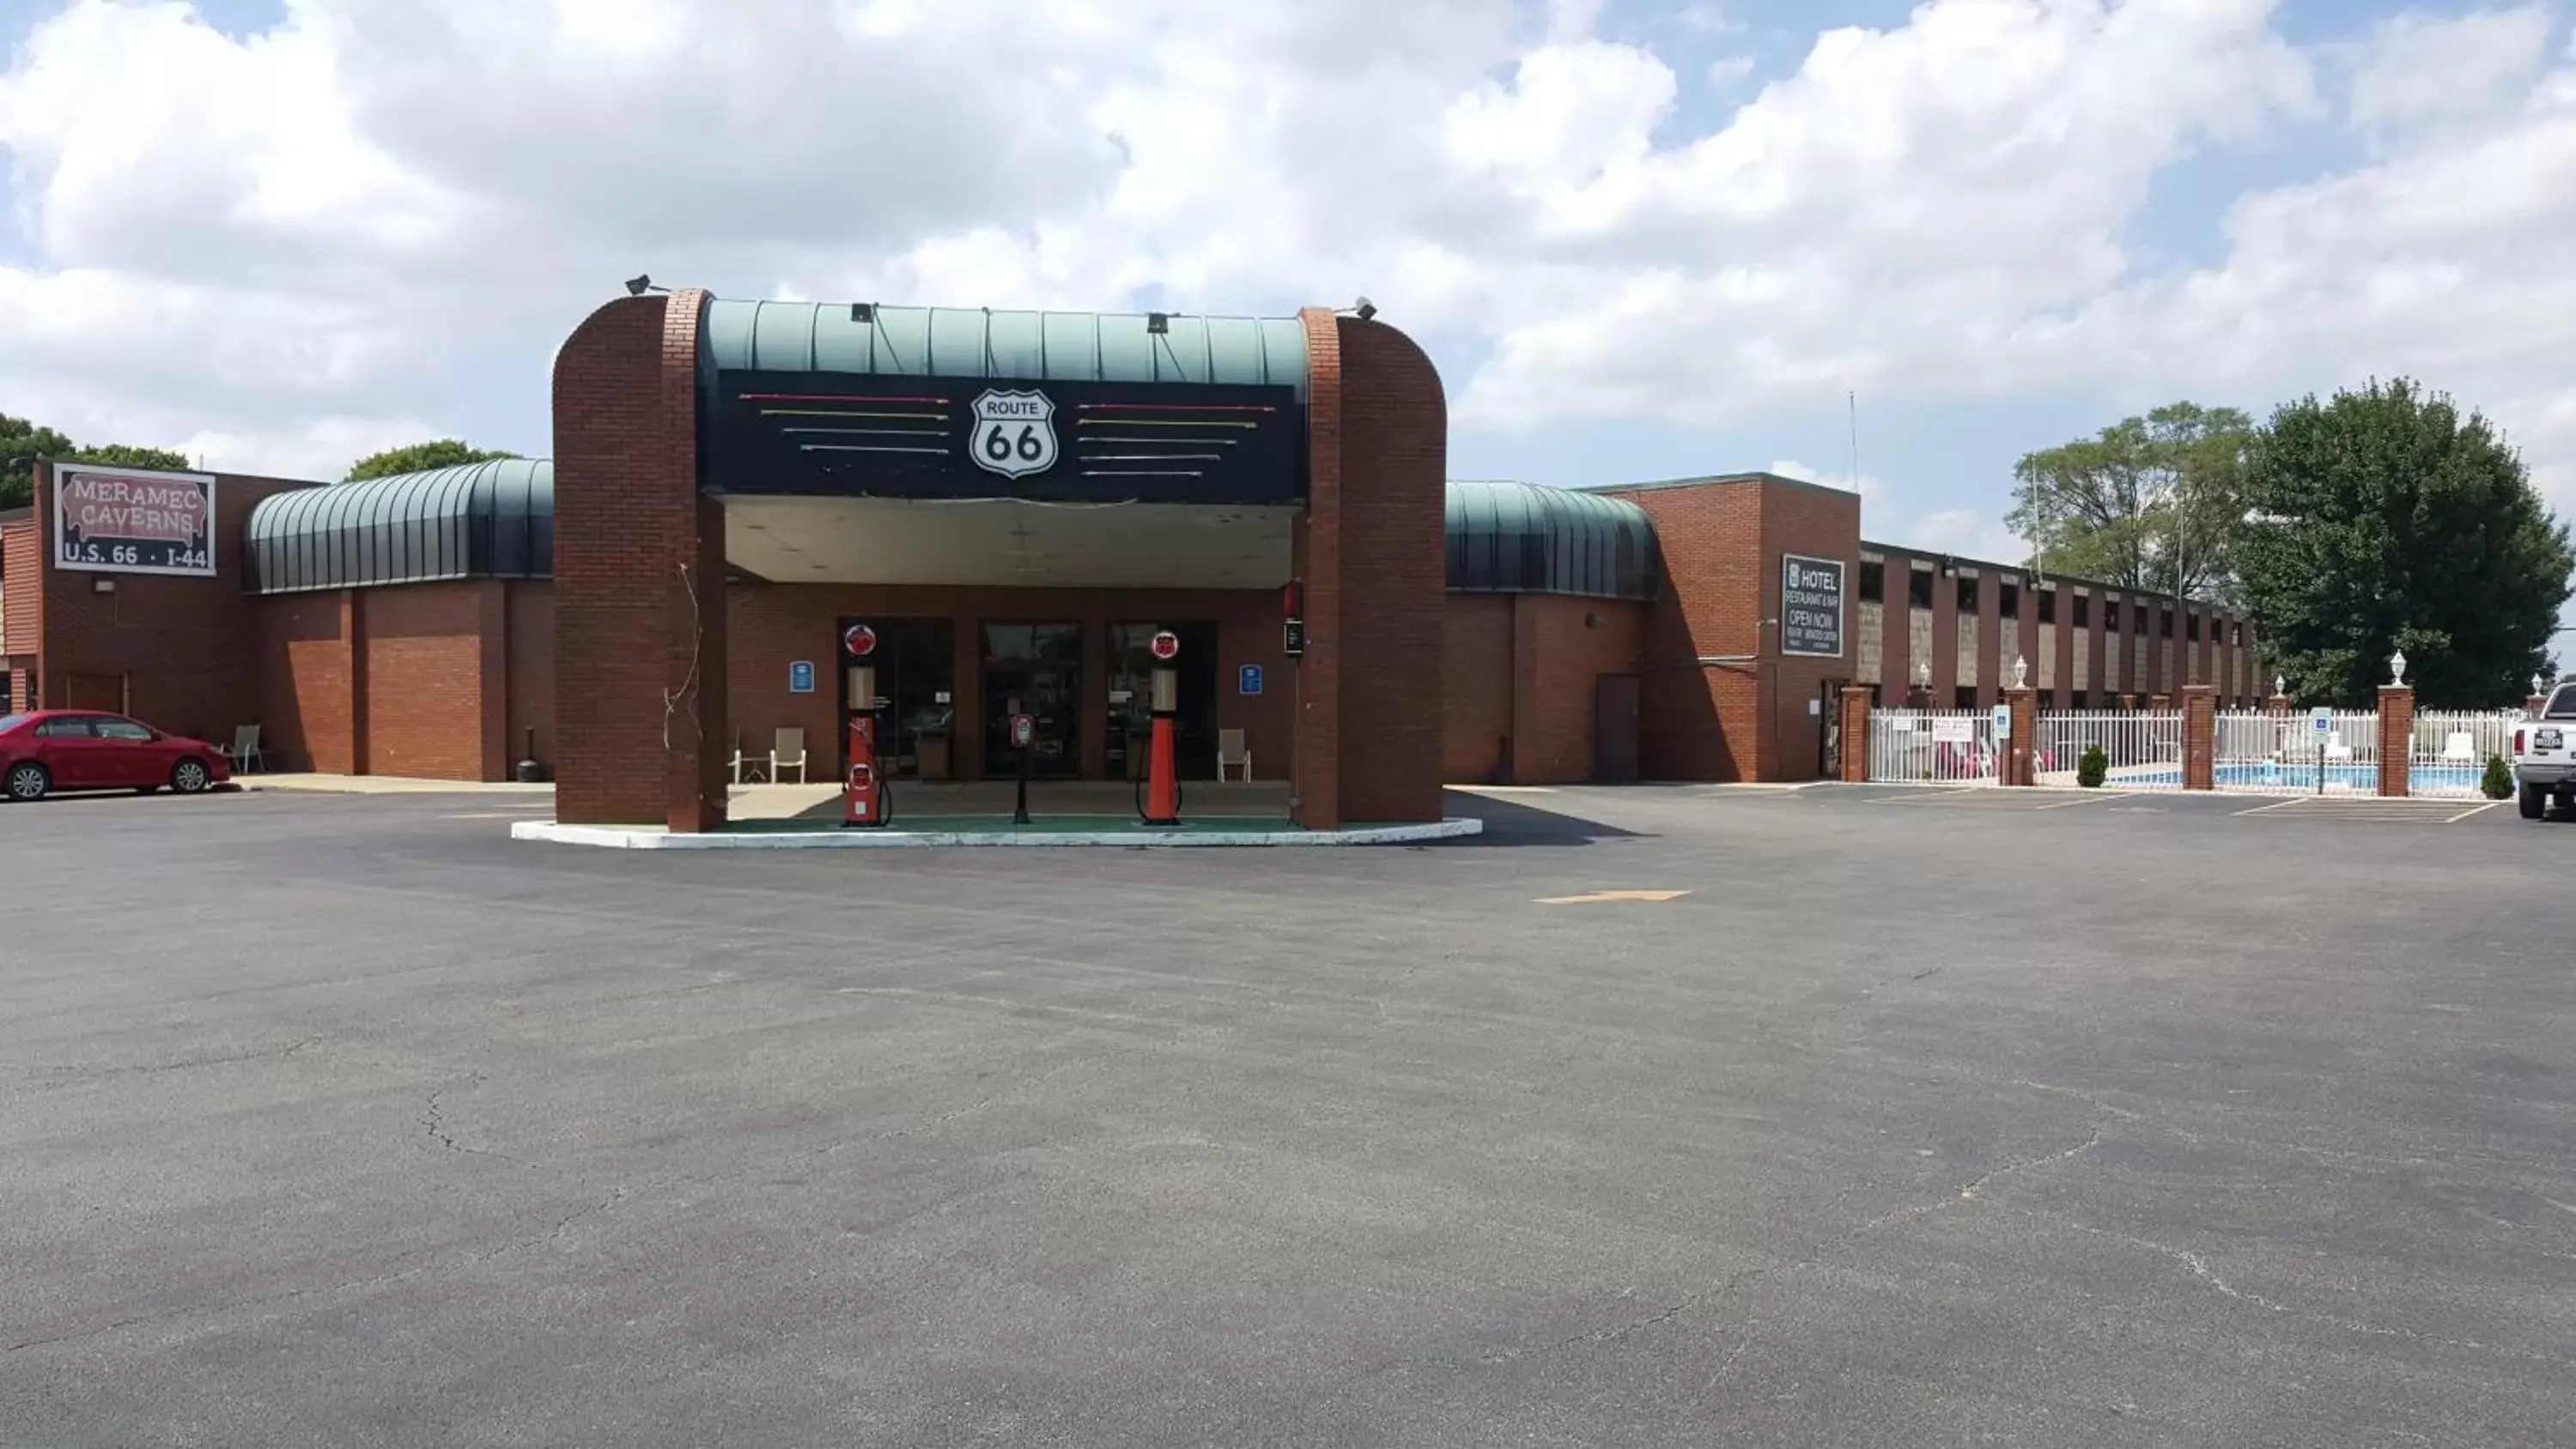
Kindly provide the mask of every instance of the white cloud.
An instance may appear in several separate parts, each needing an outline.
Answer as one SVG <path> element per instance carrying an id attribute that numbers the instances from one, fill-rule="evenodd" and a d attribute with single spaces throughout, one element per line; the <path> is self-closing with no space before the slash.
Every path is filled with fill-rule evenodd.
<path id="1" fill-rule="evenodd" d="M 2576 289 L 2576 61 L 2547 61 L 2553 12 L 2537 4 L 2444 19 L 2413 15 L 2306 50 L 2280 37 L 2271 0 L 1925 0 L 1900 27 L 1822 33 L 1797 69 L 1695 130 L 1670 57 L 1605 38 L 1595 0 L 1061 0 L 289 0 L 285 25 L 244 41 L 216 33 L 180 4 L 68 0 L 21 41 L 0 84 L 0 124 L 28 254 L 0 268 L 0 400 L 85 436 L 203 444 L 251 467 L 461 426 L 432 405 L 461 356 L 544 351 L 635 270 L 737 293 L 967 304 L 1268 309 L 1368 294 L 1432 345 L 1482 361 L 1448 377 L 1458 425 L 1489 430 L 1621 417 L 1740 428 L 1856 386 L 1890 402 L 2089 389 L 2141 406 L 2182 394 L 2244 403 L 2402 370 L 2451 388 L 2508 423 L 2563 503 L 2576 502 L 2576 373 L 2559 334 Z M 2212 266 L 2159 269 L 2130 244 L 2158 180 L 2207 150 L 2266 139 L 2288 122 L 2344 124 L 2369 145 L 2362 163 L 2238 199 Z M 1997 530 L 1932 511 L 1912 526 L 1989 553 Z M 1676 10 L 1691 41 L 1740 26 L 1726 6 Z"/>
<path id="2" fill-rule="evenodd" d="M 1712 87 L 1722 88 L 1731 87 L 1750 76 L 1756 65 L 1754 58 L 1745 54 L 1721 58 L 1712 62 L 1705 71 L 1705 78 Z"/>
<path id="3" fill-rule="evenodd" d="M 2537 1 L 2512 8 L 2483 10 L 2453 17 L 2408 10 L 2381 21 L 2367 43 L 2355 47 L 2348 111 L 2355 126 L 2373 132 L 2439 118 L 2481 113 L 2524 94 L 2545 63 L 2554 21 L 2548 5 Z"/>
<path id="4" fill-rule="evenodd" d="M 1914 549 L 2000 563 L 2017 563 L 2029 556 L 2028 544 L 1987 515 L 1972 510 L 1950 509 L 1932 512 L 1897 528 L 1892 541 Z"/>

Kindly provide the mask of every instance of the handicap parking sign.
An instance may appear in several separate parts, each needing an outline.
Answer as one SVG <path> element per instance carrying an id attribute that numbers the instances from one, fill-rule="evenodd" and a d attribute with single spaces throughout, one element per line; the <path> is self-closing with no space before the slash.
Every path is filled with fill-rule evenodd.
<path id="1" fill-rule="evenodd" d="M 2327 707 L 2312 708 L 2311 717 L 2312 733 L 2318 742 L 2323 743 L 2332 733 L 2332 710 Z"/>
<path id="2" fill-rule="evenodd" d="M 1265 681 L 1263 666 L 1253 664 L 1242 665 L 1239 672 L 1239 691 L 1242 695 L 1255 696 L 1263 694 Z"/>

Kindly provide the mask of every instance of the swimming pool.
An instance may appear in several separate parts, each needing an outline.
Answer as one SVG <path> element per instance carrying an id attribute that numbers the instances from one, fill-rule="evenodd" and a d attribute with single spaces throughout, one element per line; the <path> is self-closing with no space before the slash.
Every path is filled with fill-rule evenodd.
<path id="1" fill-rule="evenodd" d="M 2322 767 L 2324 788 L 2329 792 L 2375 792 L 2379 783 L 2377 765 L 2344 763 L 2326 765 L 2258 762 L 2219 765 L 2214 770 L 2218 789 L 2274 790 L 2316 790 Z M 2417 795 L 2479 795 L 2482 771 L 2473 765 L 2414 764 L 2410 774 L 2410 793 Z M 2115 772 L 2105 784 L 2111 788 L 2178 789 L 2182 783 L 2181 770 L 2177 767 Z"/>

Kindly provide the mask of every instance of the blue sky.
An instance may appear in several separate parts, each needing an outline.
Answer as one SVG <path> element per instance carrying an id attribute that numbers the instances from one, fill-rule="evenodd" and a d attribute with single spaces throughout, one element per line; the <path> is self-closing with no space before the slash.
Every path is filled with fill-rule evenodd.
<path id="1" fill-rule="evenodd" d="M 2037 21 L 2006 50 L 1901 49 L 1980 0 L 1531 0 L 1505 41 L 1444 72 L 1432 33 L 1411 110 L 1387 101 L 1387 177 L 1398 197 L 1441 190 L 1440 208 L 1348 241 L 1226 233 L 1228 187 L 1293 212 L 1357 166 L 1346 142 L 1251 134 L 1242 156 L 1134 157 L 1125 175 L 1017 202 L 1008 176 L 959 196 L 942 221 L 862 236 L 865 215 L 771 224 L 763 206 L 809 211 L 858 152 L 898 182 L 942 191 L 956 181 L 954 157 L 921 159 L 921 179 L 900 180 L 911 151 L 937 145 L 833 117 L 771 192 L 737 196 L 738 235 L 647 208 L 580 212 L 548 195 L 547 148 L 597 147 L 599 168 L 665 164 L 687 133 L 652 130 L 652 64 L 686 75 L 688 54 L 582 62 L 580 74 L 635 67 L 635 91 L 614 97 L 652 145 L 629 148 L 587 120 L 534 109 L 475 155 L 405 106 L 402 46 L 454 45 L 437 63 L 524 91 L 537 59 L 484 50 L 430 0 L 313 0 L 339 18 L 328 66 L 262 72 L 253 49 L 192 47 L 171 27 L 63 27 L 47 54 L 94 95 L 145 70 L 223 113 L 221 66 L 244 74 L 337 75 L 324 110 L 244 124 L 236 150 L 189 161 L 188 111 L 164 135 L 100 140 L 76 121 L 45 118 L 30 41 L 65 0 L 0 0 L 13 75 L 0 81 L 0 286 L 15 274 L 41 313 L 76 335 L 85 299 L 127 285 L 142 313 L 189 318 L 190 341 L 72 337 L 42 369 L 0 361 L 0 409 L 56 416 L 79 435 L 194 446 L 229 466 L 321 471 L 336 449 L 417 427 L 541 453 L 551 351 L 587 307 L 635 268 L 732 293 L 877 297 L 955 305 L 1138 306 L 1165 297 L 1254 311 L 1366 291 L 1431 349 L 1450 381 L 1453 473 L 1579 484 L 1795 463 L 1848 473 L 1857 392 L 1860 470 L 1870 484 L 1868 530 L 1972 551 L 2007 546 L 1999 528 L 2014 459 L 2180 395 L 2260 412 L 2288 395 L 2415 370 L 2490 409 L 2526 447 L 2562 508 L 2576 479 L 2576 370 L 2464 325 L 2460 337 L 2379 301 L 2439 271 L 2457 244 L 2399 256 L 2423 228 L 2401 215 L 2371 234 L 2372 178 L 2513 125 L 2519 100 L 2562 60 L 2569 25 L 2559 0 L 2528 0 L 2527 62 L 2458 60 L 2472 77 L 2503 75 L 2492 108 L 2418 102 L 2395 122 L 2364 124 L 2347 87 L 2383 20 L 2442 26 L 2501 7 L 2396 0 L 2122 0 L 2157 28 L 2209 31 L 2176 55 L 2085 25 L 2048 32 Z M 307 202 L 315 114 L 349 128 L 418 225 L 350 242 L 353 269 L 425 279 L 417 300 L 291 276 L 243 301 L 237 278 L 302 247 L 324 258 L 385 211 L 380 200 Z M 1814 67 L 1820 32 L 1851 25 L 1877 31 L 1892 84 L 1920 89 L 1926 126 L 1952 127 L 1958 148 L 1887 157 L 1832 133 L 1839 105 L 1867 105 Z M 1674 222 L 1695 198 L 1685 162 L 1758 106 L 1774 129 L 1773 149 L 1860 157 L 1848 179 L 1831 162 L 1737 173 L 1748 192 L 1785 188 L 1777 213 Z M 2066 154 L 2043 158 L 2023 181 L 1959 159 L 1991 143 L 1997 167 L 2013 115 L 1942 97 L 1988 64 L 2044 68 L 2016 107 L 2070 113 Z M 2172 104 L 2172 136 L 2120 134 L 2121 107 L 2087 109 L 2068 89 L 2135 83 L 2140 112 L 2190 88 L 2195 68 L 2245 66 L 2246 89 L 2271 84 L 2282 54 L 2315 93 L 2224 116 L 2232 86 Z M 1187 128 L 1210 102 L 1180 73 L 1128 76 L 1105 44 L 1097 81 L 1070 55 L 1074 93 L 1128 86 L 1124 112 Z M 238 164 L 243 189 L 204 204 L 202 250 L 133 240 L 154 225 L 189 230 L 143 195 L 150 166 L 166 156 L 163 186 L 217 185 Z M 1269 89 L 1275 115 L 1331 101 L 1332 56 L 1229 83 Z M 246 42 L 286 23 L 276 0 L 196 0 L 205 24 Z M 1006 142 L 1044 150 L 1044 125 L 1025 136 L 1004 93 L 937 97 L 968 131 L 993 114 Z M 2230 237 L 2229 210 L 2273 198 L 2282 220 L 2272 255 Z M 547 66 L 650 39 L 565 25 Z M 1669 73 L 1671 101 L 1646 118 L 1614 114 L 1647 66 Z M 1460 109 L 1481 104 L 1501 160 L 1460 163 Z M 1986 217 L 2061 192 L 2077 199 L 1995 227 L 1994 260 L 1975 257 Z M 541 0 L 449 0 L 495 25 L 518 24 Z M 2314 254 L 2317 279 L 2288 275 L 2313 236 L 2350 243 L 2349 255 Z M 119 144 L 141 147 L 129 196 L 114 165 L 82 167 Z M 719 176 L 743 141 L 667 163 Z M 2531 299 L 2448 298 L 2449 312 L 2511 314 Z M 1354 25 L 1349 41 L 1403 58 L 1406 37 Z M 2494 242 L 2550 256 L 2560 225 Z M 655 0 L 682 30 L 715 0 Z M 1573 160 L 1545 175 L 1520 153 L 1562 145 Z M 1639 300 L 1643 280 L 1672 277 L 1676 304 Z M 2068 276 L 2016 292 L 2017 274 L 2065 265 Z M 2089 273 L 2079 259 L 2115 246 L 2120 263 Z M 2108 147 L 2094 198 L 2086 144 Z M 2254 17 L 2232 29 L 2207 17 L 2232 8 Z"/>

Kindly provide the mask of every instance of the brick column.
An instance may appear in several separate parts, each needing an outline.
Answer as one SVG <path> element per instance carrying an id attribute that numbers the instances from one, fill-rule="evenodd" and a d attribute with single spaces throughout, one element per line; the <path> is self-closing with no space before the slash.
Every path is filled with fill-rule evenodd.
<path id="1" fill-rule="evenodd" d="M 2378 794 L 2383 797 L 2405 797 L 2410 794 L 2411 742 L 2415 695 L 2410 685 L 2384 685 L 2379 688 L 2378 743 Z"/>
<path id="2" fill-rule="evenodd" d="M 2214 790 L 2216 687 L 2206 684 L 2187 685 L 2183 691 L 2183 781 L 2185 790 L 2208 791 Z"/>
<path id="3" fill-rule="evenodd" d="M 2293 700 L 2287 694 L 2275 693 L 2267 699 L 2267 711 L 2273 715 L 2286 717 L 2292 713 L 2294 705 Z"/>
<path id="4" fill-rule="evenodd" d="M 2136 695 L 2131 693 L 2121 693 L 2118 698 L 2118 709 L 2123 712 L 2135 712 L 2138 708 Z"/>
<path id="5" fill-rule="evenodd" d="M 1841 779 L 1846 783 L 1865 783 L 1869 777 L 1871 692 L 1866 686 L 1846 686 L 1841 693 Z"/>
<path id="6" fill-rule="evenodd" d="M 681 833 L 709 830 L 724 822 L 727 797 L 724 517 L 721 501 L 700 495 L 697 476 L 698 334 L 705 292 L 613 300 L 586 320 L 557 355 L 554 380 L 556 495 L 555 599 L 558 817 L 573 824 L 663 823 Z M 837 757 L 835 741 L 812 740 L 823 759 Z"/>
<path id="7" fill-rule="evenodd" d="M 2002 691 L 2000 702 L 2009 710 L 2011 737 L 2002 751 L 1998 772 L 1999 783 L 2006 786 L 2029 786 L 2035 783 L 2034 761 L 2037 714 L 2036 691 L 2027 685 L 2018 687 L 2006 686 Z"/>
<path id="8" fill-rule="evenodd" d="M 2525 710 L 2527 717 L 2538 719 L 2545 709 L 2549 695 L 2533 695 L 2526 698 Z"/>

